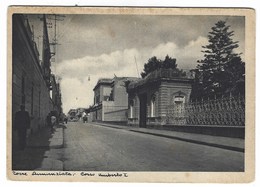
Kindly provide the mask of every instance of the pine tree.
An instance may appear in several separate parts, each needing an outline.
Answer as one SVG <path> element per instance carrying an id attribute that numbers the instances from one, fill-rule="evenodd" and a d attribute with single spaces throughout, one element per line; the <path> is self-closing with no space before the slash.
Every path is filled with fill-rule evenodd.
<path id="1" fill-rule="evenodd" d="M 234 49 L 239 48 L 238 41 L 233 41 L 232 36 L 234 35 L 234 31 L 229 31 L 230 27 L 231 26 L 227 26 L 225 21 L 218 21 L 209 33 L 208 36 L 208 45 L 202 46 L 204 55 L 204 59 L 198 61 L 198 65 L 196 70 L 196 74 L 195 83 L 193 86 L 193 93 L 192 97 L 204 96 L 208 96 L 216 94 L 224 94 L 231 91 L 238 92 L 242 91 L 240 85 L 240 90 L 236 89 L 238 81 L 243 79 L 245 69 L 244 68 L 244 62 L 241 61 L 240 54 L 234 52 Z"/>

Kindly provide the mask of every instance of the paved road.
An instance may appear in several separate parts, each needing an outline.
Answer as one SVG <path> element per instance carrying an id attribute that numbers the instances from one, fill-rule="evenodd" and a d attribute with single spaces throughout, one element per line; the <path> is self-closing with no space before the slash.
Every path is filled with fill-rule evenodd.
<path id="1" fill-rule="evenodd" d="M 244 154 L 240 152 L 226 150 L 208 146 L 191 143 L 150 135 L 133 132 L 127 130 L 111 128 L 89 123 L 73 122 L 67 124 L 64 134 L 65 142 L 64 155 L 64 170 L 83 171 L 243 171 L 244 167 Z"/>

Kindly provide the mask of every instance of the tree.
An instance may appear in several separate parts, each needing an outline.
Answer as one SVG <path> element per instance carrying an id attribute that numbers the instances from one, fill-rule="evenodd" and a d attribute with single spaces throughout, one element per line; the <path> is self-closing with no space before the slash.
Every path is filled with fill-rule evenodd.
<path id="1" fill-rule="evenodd" d="M 177 67 L 176 60 L 175 58 L 172 58 L 167 55 L 163 61 L 159 59 L 158 60 L 155 56 L 149 59 L 148 61 L 149 62 L 144 64 L 144 69 L 142 73 L 141 74 L 142 78 L 146 77 L 148 74 L 160 68 L 168 69 L 172 69 L 176 70 L 177 77 L 178 76 L 184 76 L 185 74 L 186 73 L 181 70 L 180 71 Z"/>
<path id="2" fill-rule="evenodd" d="M 151 72 L 159 68 L 161 63 L 161 60 L 157 59 L 155 56 L 151 58 L 147 61 L 149 62 L 144 64 L 144 69 L 142 73 L 141 71 L 141 74 L 142 78 L 143 78 L 149 74 Z"/>
<path id="3" fill-rule="evenodd" d="M 241 59 L 240 57 L 235 57 L 229 61 L 226 65 L 226 81 L 224 85 L 226 90 L 233 93 L 234 94 L 239 94 L 244 95 L 245 93 L 245 64 Z"/>
<path id="4" fill-rule="evenodd" d="M 173 69 L 177 69 L 176 59 L 172 58 L 167 55 L 165 58 L 165 59 L 162 64 L 162 68 L 164 68 L 169 69 L 169 68 Z"/>
<path id="5" fill-rule="evenodd" d="M 204 55 L 204 59 L 198 61 L 198 65 L 195 71 L 196 73 L 195 82 L 193 86 L 192 97 L 207 96 L 217 94 L 225 94 L 226 92 L 233 91 L 240 91 L 236 88 L 239 81 L 243 80 L 245 69 L 244 62 L 241 61 L 240 54 L 234 52 L 234 49 L 239 48 L 238 41 L 232 41 L 232 36 L 234 35 L 234 31 L 229 31 L 230 27 L 231 26 L 227 26 L 225 21 L 218 21 L 209 33 L 208 36 L 208 45 L 202 46 Z"/>

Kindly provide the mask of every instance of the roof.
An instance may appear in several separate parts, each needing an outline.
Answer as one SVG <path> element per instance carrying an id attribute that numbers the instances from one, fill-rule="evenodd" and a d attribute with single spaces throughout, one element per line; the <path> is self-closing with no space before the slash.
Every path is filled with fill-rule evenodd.
<path id="1" fill-rule="evenodd" d="M 97 89 L 97 87 L 99 87 L 101 85 L 109 85 L 113 83 L 113 79 L 107 78 L 100 78 L 95 86 L 93 90 Z"/>
<path id="2" fill-rule="evenodd" d="M 178 72 L 176 70 L 172 69 L 168 69 L 160 68 L 148 74 L 145 78 L 141 79 L 137 79 L 132 81 L 128 84 L 128 90 L 135 89 L 135 88 L 143 86 L 147 84 L 152 83 L 159 81 L 163 81 L 182 82 L 190 82 L 194 79 L 190 73 L 186 72 L 186 75 L 179 76 Z"/>
<path id="3" fill-rule="evenodd" d="M 141 79 L 142 78 L 132 77 L 116 77 L 115 75 L 115 77 L 111 79 L 109 78 L 100 78 L 95 86 L 93 90 L 97 89 L 97 87 L 99 87 L 101 85 L 109 85 L 113 86 L 113 84 L 117 78 L 117 80 L 130 81 L 137 81 Z"/>

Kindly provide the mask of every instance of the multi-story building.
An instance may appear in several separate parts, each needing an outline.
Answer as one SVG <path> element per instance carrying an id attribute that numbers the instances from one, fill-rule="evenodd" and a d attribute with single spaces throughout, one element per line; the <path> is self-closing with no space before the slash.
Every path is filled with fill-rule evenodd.
<path id="1" fill-rule="evenodd" d="M 50 51 L 45 46 L 45 57 L 42 62 L 42 67 L 39 59 L 39 53 L 37 49 L 36 45 L 33 39 L 33 34 L 30 28 L 28 21 L 24 15 L 15 14 L 13 15 L 12 32 L 12 113 L 13 119 L 16 112 L 20 110 L 20 105 L 25 105 L 26 110 L 29 112 L 31 119 L 31 133 L 36 131 L 46 124 L 46 117 L 50 111 L 53 107 L 49 92 L 50 86 L 50 78 L 47 72 L 50 71 L 50 67 L 49 63 L 50 57 Z M 48 35 L 43 38 L 48 38 Z M 45 74 L 43 73 L 45 68 Z"/>
<path id="2" fill-rule="evenodd" d="M 26 15 L 18 14 L 14 14 L 12 18 L 12 88 L 12 122 L 14 122 L 14 117 L 16 112 L 20 110 L 20 105 L 25 105 L 25 109 L 29 112 L 31 120 L 30 130 L 32 134 L 48 124 L 46 122 L 47 115 L 57 107 L 61 107 L 61 103 L 52 100 L 50 96 L 51 82 L 51 73 L 50 65 L 51 53 L 49 43 L 46 21 L 44 15 L 42 20 L 43 32 L 43 50 L 41 56 L 39 54 L 28 19 L 27 19 Z M 13 133 L 13 142 L 17 141 L 16 140 L 16 133 Z M 42 60 L 40 62 L 40 57 Z"/>
<path id="3" fill-rule="evenodd" d="M 117 122 L 125 122 L 127 121 L 128 99 L 128 95 L 126 91 L 125 81 L 134 79 L 136 78 L 126 77 L 115 77 L 112 79 L 99 79 L 96 85 L 93 90 L 94 92 L 94 105 L 90 107 L 90 113 L 89 120 L 92 121 L 96 121 Z"/>
<path id="4" fill-rule="evenodd" d="M 55 75 L 51 74 L 50 79 L 50 85 L 51 83 L 50 91 L 50 95 L 53 105 L 53 110 L 55 114 L 56 112 L 57 117 L 61 117 L 63 112 L 62 110 L 62 106 L 61 93 L 60 86 L 59 82 L 57 82 Z"/>

